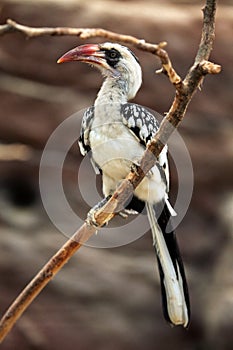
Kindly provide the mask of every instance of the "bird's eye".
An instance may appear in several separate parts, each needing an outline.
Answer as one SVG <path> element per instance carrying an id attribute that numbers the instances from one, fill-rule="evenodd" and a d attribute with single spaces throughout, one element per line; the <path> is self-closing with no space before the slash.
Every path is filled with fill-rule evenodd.
<path id="1" fill-rule="evenodd" d="M 110 51 L 109 56 L 109 57 L 113 59 L 117 57 L 117 53 L 114 51 Z"/>
<path id="2" fill-rule="evenodd" d="M 104 50 L 105 52 L 105 58 L 107 62 L 110 66 L 115 68 L 115 67 L 119 61 L 122 56 L 121 55 L 119 51 L 114 48 L 110 49 L 106 49 Z"/>

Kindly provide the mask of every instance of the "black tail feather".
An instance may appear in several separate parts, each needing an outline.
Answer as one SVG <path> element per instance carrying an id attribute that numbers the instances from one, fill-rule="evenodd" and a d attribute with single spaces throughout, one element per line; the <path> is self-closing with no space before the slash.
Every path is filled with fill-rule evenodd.
<path id="1" fill-rule="evenodd" d="M 169 254 L 173 264 L 177 279 L 179 279 L 179 273 L 182 279 L 183 288 L 183 292 L 188 314 L 188 319 L 190 319 L 190 305 L 188 287 L 185 274 L 184 267 L 175 234 L 172 228 L 171 219 L 170 221 L 171 215 L 169 209 L 166 203 L 154 206 L 154 210 L 157 215 L 157 222 L 163 235 Z M 165 286 L 164 281 L 164 273 L 160 259 L 155 245 L 156 257 L 157 255 L 159 274 L 160 274 L 161 286 L 162 301 L 164 317 L 168 322 L 172 323 L 168 312 L 168 308 L 167 295 Z M 187 323 L 186 327 L 189 325 Z"/>

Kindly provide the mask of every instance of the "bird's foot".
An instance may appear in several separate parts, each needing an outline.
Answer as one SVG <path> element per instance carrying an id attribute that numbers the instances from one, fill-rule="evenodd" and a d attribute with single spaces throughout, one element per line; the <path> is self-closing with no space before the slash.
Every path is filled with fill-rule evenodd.
<path id="1" fill-rule="evenodd" d="M 97 228 L 99 228 L 105 226 L 106 224 L 102 226 L 101 226 L 96 222 L 95 215 L 97 211 L 98 211 L 107 203 L 111 196 L 109 194 L 109 196 L 105 198 L 98 203 L 88 212 L 86 222 L 88 226 L 93 226 Z"/>
<path id="2" fill-rule="evenodd" d="M 140 158 L 135 158 L 133 161 L 132 165 L 131 163 L 131 171 L 137 175 L 138 177 L 139 175 L 138 170 L 140 166 Z"/>
<path id="3" fill-rule="evenodd" d="M 127 215 L 129 214 L 124 211 L 122 211 L 117 214 L 124 219 L 127 219 L 129 215 Z"/>
<path id="4" fill-rule="evenodd" d="M 126 219 L 131 215 L 136 215 L 139 213 L 135 210 L 131 209 L 124 209 L 124 210 L 119 212 L 118 215 L 125 219 Z"/>
<path id="5" fill-rule="evenodd" d="M 138 159 L 134 159 L 134 160 L 131 166 L 131 171 L 137 175 L 138 177 L 139 175 L 138 169 L 140 168 L 140 160 Z M 148 176 L 149 180 L 152 176 L 153 175 L 153 171 L 151 170 L 149 170 L 146 175 L 147 178 Z"/>
<path id="6" fill-rule="evenodd" d="M 147 172 L 146 177 L 149 179 L 151 179 L 153 175 L 153 170 L 151 169 Z"/>

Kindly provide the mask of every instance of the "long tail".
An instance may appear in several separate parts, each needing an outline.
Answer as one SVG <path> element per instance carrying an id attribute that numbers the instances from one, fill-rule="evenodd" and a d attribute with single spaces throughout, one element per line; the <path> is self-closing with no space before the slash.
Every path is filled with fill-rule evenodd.
<path id="1" fill-rule="evenodd" d="M 156 219 L 156 213 L 157 205 L 156 207 L 151 204 L 147 203 L 146 204 L 147 211 L 153 238 L 153 242 L 158 260 L 158 264 L 161 282 L 161 287 L 163 307 L 164 316 L 167 321 L 174 325 L 182 325 L 186 328 L 188 326 L 190 317 L 190 307 L 188 291 L 184 268 L 174 232 L 166 232 L 166 227 L 171 215 L 167 203 L 163 204 L 163 208 L 160 212 L 158 219 Z"/>

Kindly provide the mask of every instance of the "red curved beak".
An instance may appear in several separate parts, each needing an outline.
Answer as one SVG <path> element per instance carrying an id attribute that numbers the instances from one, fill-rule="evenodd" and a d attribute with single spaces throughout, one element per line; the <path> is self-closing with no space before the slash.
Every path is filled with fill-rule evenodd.
<path id="1" fill-rule="evenodd" d="M 57 60 L 57 63 L 61 63 L 73 61 L 78 61 L 88 63 L 94 66 L 95 66 L 102 71 L 106 76 L 107 72 L 109 72 L 113 77 L 118 78 L 120 74 L 117 70 L 112 67 L 107 63 L 105 55 L 105 51 L 101 49 L 100 45 L 94 44 L 86 44 L 77 47 L 69 51 Z"/>
<path id="2" fill-rule="evenodd" d="M 99 45 L 95 44 L 85 44 L 87 45 L 82 45 L 75 48 L 69 51 L 62 56 L 57 60 L 57 63 L 61 63 L 73 61 L 81 61 L 85 62 L 101 64 L 101 58 L 105 57 L 104 56 L 104 53 L 100 51 Z"/>

